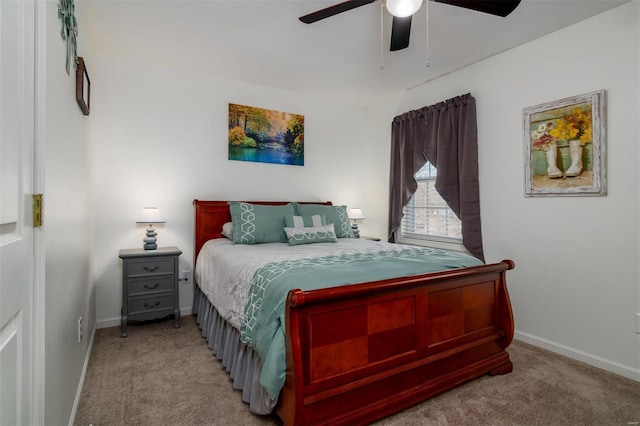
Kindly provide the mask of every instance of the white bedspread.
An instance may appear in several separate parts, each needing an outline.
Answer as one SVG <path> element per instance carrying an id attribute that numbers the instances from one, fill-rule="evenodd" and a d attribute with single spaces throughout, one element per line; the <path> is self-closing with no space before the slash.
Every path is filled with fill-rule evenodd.
<path id="1" fill-rule="evenodd" d="M 290 246 L 285 243 L 271 243 L 251 245 L 236 244 L 225 238 L 207 241 L 200 251 L 196 262 L 195 275 L 196 282 L 206 296 L 222 317 L 238 330 L 241 326 L 244 314 L 244 308 L 247 300 L 252 278 L 256 270 L 267 263 L 283 260 L 300 259 L 369 251 L 373 249 L 395 250 L 403 247 L 385 242 L 378 242 L 362 239 L 340 239 L 335 243 L 320 243 L 304 245 Z"/>

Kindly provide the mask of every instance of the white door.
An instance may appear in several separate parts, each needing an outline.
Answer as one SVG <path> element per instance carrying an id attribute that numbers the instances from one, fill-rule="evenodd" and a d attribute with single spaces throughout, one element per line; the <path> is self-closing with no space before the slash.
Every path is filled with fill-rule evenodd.
<path id="1" fill-rule="evenodd" d="M 34 2 L 19 0 L 0 0 L 0 425 L 31 424 L 33 343 L 33 320 L 32 315 L 34 267 L 33 262 L 32 200 L 34 143 Z"/>

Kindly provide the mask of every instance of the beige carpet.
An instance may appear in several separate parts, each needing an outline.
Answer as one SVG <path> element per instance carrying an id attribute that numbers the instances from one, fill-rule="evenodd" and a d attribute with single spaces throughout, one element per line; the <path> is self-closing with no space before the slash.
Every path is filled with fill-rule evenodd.
<path id="1" fill-rule="evenodd" d="M 119 327 L 97 330 L 75 423 L 79 425 L 277 425 L 277 419 L 252 415 L 242 401 L 240 392 L 232 390 L 230 379 L 203 339 L 193 317 L 182 317 L 182 328 L 174 329 L 172 319 L 139 325 L 129 324 L 127 338 L 120 338 Z M 508 348 L 515 368 L 512 374 L 493 377 L 485 376 L 381 421 L 378 425 L 590 425 L 638 425 L 640 421 L 640 383 L 583 364 L 518 341 Z"/>

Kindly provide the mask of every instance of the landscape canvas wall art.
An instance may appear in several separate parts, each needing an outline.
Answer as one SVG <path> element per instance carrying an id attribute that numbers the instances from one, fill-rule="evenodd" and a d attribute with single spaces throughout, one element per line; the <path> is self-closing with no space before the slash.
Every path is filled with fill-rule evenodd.
<path id="1" fill-rule="evenodd" d="M 289 165 L 304 166 L 304 116 L 302 115 L 230 103 L 228 119 L 228 160 L 269 163 Z"/>

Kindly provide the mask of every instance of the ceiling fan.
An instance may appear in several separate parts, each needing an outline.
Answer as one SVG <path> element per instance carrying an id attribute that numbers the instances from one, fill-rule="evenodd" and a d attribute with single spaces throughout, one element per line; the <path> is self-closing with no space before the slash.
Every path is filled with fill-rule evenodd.
<path id="1" fill-rule="evenodd" d="M 390 50 L 394 51 L 407 48 L 409 43 L 412 15 L 417 12 L 426 0 L 380 0 L 384 2 L 388 11 L 393 15 Z M 427 0 L 461 7 L 506 18 L 519 4 L 521 0 Z M 348 0 L 308 14 L 299 18 L 303 23 L 310 24 L 318 21 L 374 2 L 378 0 Z"/>

